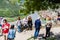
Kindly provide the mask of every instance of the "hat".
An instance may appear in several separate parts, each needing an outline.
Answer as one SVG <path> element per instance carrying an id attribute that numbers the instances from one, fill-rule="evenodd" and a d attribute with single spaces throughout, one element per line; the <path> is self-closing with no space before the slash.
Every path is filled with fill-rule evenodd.
<path id="1" fill-rule="evenodd" d="M 40 17 L 36 18 L 39 19 L 40 19 Z"/>

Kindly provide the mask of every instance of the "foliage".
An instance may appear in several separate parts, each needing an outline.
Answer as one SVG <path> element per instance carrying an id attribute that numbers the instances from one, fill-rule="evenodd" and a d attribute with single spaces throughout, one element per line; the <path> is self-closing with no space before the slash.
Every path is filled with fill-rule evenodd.
<path id="1" fill-rule="evenodd" d="M 20 7 L 19 4 L 17 0 L 0 0 L 0 16 L 5 17 L 9 17 L 20 16 L 19 9 L 20 11 Z"/>
<path id="2" fill-rule="evenodd" d="M 46 10 L 50 8 L 53 9 L 59 8 L 59 3 L 55 3 L 51 0 L 52 1 L 46 0 L 25 0 L 25 3 L 24 4 L 26 12 L 28 13 L 32 11 L 33 13 L 36 9 L 37 11 L 42 10 Z M 54 0 L 54 1 L 55 1 L 56 0 Z"/>
<path id="3" fill-rule="evenodd" d="M 26 15 L 30 13 L 32 13 L 37 10 L 37 11 L 42 10 L 46 10 L 50 8 L 55 9 L 55 8 L 59 8 L 59 5 L 60 3 L 56 3 L 52 1 L 54 0 L 0 0 L 0 16 L 7 17 L 12 17 L 17 16 Z"/>

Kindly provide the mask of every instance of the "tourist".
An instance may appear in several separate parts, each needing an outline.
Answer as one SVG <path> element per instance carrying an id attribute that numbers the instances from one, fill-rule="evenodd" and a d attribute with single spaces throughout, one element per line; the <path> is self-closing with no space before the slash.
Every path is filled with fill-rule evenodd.
<path id="1" fill-rule="evenodd" d="M 57 17 L 57 23 L 59 27 L 60 25 L 60 16 Z"/>
<path id="2" fill-rule="evenodd" d="M 35 29 L 34 38 L 37 38 L 38 37 L 41 26 L 40 16 L 35 22 Z"/>
<path id="3" fill-rule="evenodd" d="M 18 30 L 18 32 L 21 32 L 21 25 L 22 23 L 20 17 L 18 17 L 18 19 L 16 23 Z"/>
<path id="4" fill-rule="evenodd" d="M 30 15 L 28 18 L 28 29 L 31 30 L 32 30 L 32 19 Z"/>
<path id="5" fill-rule="evenodd" d="M 52 26 L 52 22 L 51 19 L 48 19 L 48 20 L 46 24 L 46 33 L 45 38 L 48 37 L 50 37 L 50 31 Z"/>
<path id="6" fill-rule="evenodd" d="M 60 14 L 59 12 L 57 20 L 60 21 Z"/>
<path id="7" fill-rule="evenodd" d="M 8 33 L 8 40 L 14 40 L 16 34 L 16 30 L 13 28 L 16 26 L 12 25 L 11 26 L 11 27 Z"/>
<path id="8" fill-rule="evenodd" d="M 0 17 L 0 36 L 2 36 L 2 19 L 4 18 Z"/>
<path id="9" fill-rule="evenodd" d="M 2 25 L 0 21 L 0 36 L 2 36 Z"/>
<path id="10" fill-rule="evenodd" d="M 3 21 L 2 29 L 3 35 L 5 40 L 7 40 L 7 36 L 9 31 L 10 25 L 5 18 Z"/>
<path id="11" fill-rule="evenodd" d="M 28 23 L 27 17 L 23 19 L 23 23 L 24 29 L 27 29 L 28 27 L 27 21 Z"/>

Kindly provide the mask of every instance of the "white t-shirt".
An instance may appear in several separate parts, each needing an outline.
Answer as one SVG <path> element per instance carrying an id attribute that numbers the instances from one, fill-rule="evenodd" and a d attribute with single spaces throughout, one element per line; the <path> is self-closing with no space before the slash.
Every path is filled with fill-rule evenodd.
<path id="1" fill-rule="evenodd" d="M 23 19 L 23 24 L 27 24 L 28 20 L 27 19 Z"/>
<path id="2" fill-rule="evenodd" d="M 17 22 L 17 26 L 20 26 L 21 24 L 21 20 L 17 20 L 16 24 Z"/>
<path id="3" fill-rule="evenodd" d="M 50 27 L 50 25 L 49 24 L 53 22 L 51 21 L 47 21 L 46 25 L 48 26 L 46 27 Z"/>

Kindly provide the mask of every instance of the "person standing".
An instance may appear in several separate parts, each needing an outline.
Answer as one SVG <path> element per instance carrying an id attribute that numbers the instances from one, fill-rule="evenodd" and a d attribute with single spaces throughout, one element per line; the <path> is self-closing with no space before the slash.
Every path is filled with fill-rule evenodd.
<path id="1" fill-rule="evenodd" d="M 57 23 L 59 27 L 60 25 L 60 14 L 57 18 Z"/>
<path id="2" fill-rule="evenodd" d="M 60 16 L 58 16 L 57 20 L 60 21 Z"/>
<path id="3" fill-rule="evenodd" d="M 2 19 L 4 18 L 0 17 L 0 36 L 2 36 Z"/>
<path id="4" fill-rule="evenodd" d="M 48 37 L 50 37 L 50 32 L 52 25 L 52 23 L 51 18 L 49 19 L 48 20 L 46 24 L 46 34 L 45 38 Z"/>
<path id="5" fill-rule="evenodd" d="M 2 25 L 0 21 L 0 36 L 2 36 Z"/>
<path id="6" fill-rule="evenodd" d="M 28 18 L 28 29 L 31 30 L 32 30 L 32 19 L 30 15 Z"/>
<path id="7" fill-rule="evenodd" d="M 21 25 L 22 23 L 20 18 L 19 16 L 16 24 L 18 29 L 18 32 L 21 32 Z"/>
<path id="8" fill-rule="evenodd" d="M 37 38 L 38 37 L 41 25 L 40 16 L 35 22 L 35 29 L 34 38 Z"/>
<path id="9" fill-rule="evenodd" d="M 4 38 L 4 40 L 7 40 L 7 36 L 9 31 L 10 25 L 5 18 L 3 21 L 2 30 Z"/>
<path id="10" fill-rule="evenodd" d="M 16 30 L 14 29 L 14 25 L 11 25 L 11 27 L 8 33 L 8 40 L 14 40 L 16 34 Z"/>

